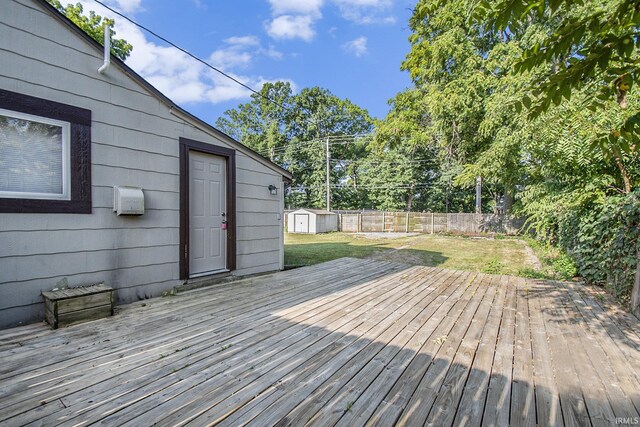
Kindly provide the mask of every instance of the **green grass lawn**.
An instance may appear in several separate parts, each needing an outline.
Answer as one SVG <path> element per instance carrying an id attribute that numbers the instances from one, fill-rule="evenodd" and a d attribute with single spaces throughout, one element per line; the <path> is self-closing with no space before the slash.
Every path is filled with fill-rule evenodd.
<path id="1" fill-rule="evenodd" d="M 342 257 L 351 257 L 362 258 L 371 257 L 405 263 L 473 271 L 481 271 L 489 273 L 517 275 L 527 270 L 531 270 L 533 266 L 526 249 L 526 244 L 520 240 L 508 238 L 481 238 L 441 235 L 424 235 L 404 237 L 398 239 L 370 238 L 355 234 L 339 233 L 332 233 L 316 235 L 290 234 L 286 233 L 285 238 L 285 265 L 295 266 L 315 264 Z"/>
<path id="2" fill-rule="evenodd" d="M 380 252 L 394 248 L 389 244 L 393 241 L 381 239 L 374 240 L 354 235 L 343 233 L 330 233 L 313 235 L 285 233 L 285 265 L 311 265 L 343 257 L 349 257 L 364 258 Z"/>

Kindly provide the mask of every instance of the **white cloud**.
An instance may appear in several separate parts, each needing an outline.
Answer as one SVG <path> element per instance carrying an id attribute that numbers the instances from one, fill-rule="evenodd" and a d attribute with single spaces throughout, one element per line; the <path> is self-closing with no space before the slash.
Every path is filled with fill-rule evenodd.
<path id="1" fill-rule="evenodd" d="M 272 19 L 264 24 L 268 35 L 275 39 L 294 39 L 299 38 L 310 42 L 315 36 L 314 23 L 323 17 L 321 10 L 325 4 L 325 0 L 268 0 L 271 7 Z M 388 10 L 393 6 L 393 0 L 329 0 L 338 7 L 341 16 L 345 19 L 358 24 L 396 24 L 396 18 L 388 14 Z M 333 36 L 331 29 L 328 33 Z"/>
<path id="2" fill-rule="evenodd" d="M 353 54 L 357 57 L 361 57 L 367 53 L 367 38 L 363 36 L 350 41 L 342 45 L 343 49 Z"/>
<path id="3" fill-rule="evenodd" d="M 270 5 L 274 16 L 289 14 L 320 16 L 320 10 L 325 0 L 269 0 Z"/>
<path id="4" fill-rule="evenodd" d="M 106 2 L 123 12 L 128 13 L 134 13 L 141 10 L 141 0 L 110 0 Z M 66 4 L 64 1 L 60 3 Z"/>
<path id="5" fill-rule="evenodd" d="M 278 60 L 283 57 L 283 53 L 279 51 L 271 44 L 265 49 L 258 38 L 254 36 L 236 36 L 224 40 L 226 46 L 216 50 L 209 56 L 209 62 L 213 65 L 224 70 L 228 70 L 236 68 L 247 68 L 257 56 L 265 56 L 272 59 Z"/>
<path id="6" fill-rule="evenodd" d="M 300 38 L 306 41 L 312 40 L 315 36 L 315 32 L 313 28 L 314 18 L 309 15 L 300 15 L 296 16 L 290 15 L 280 15 L 266 25 L 267 33 L 272 37 L 276 39 L 289 39 Z"/>
<path id="7" fill-rule="evenodd" d="M 260 42 L 258 38 L 254 36 L 244 36 L 240 37 L 231 37 L 225 40 L 225 47 L 216 50 L 209 56 L 209 62 L 213 65 L 224 70 L 229 70 L 237 67 L 244 68 L 250 64 L 256 54 L 260 53 Z"/>
<path id="8" fill-rule="evenodd" d="M 392 0 L 333 0 L 340 10 L 341 14 L 343 18 L 358 24 L 395 24 L 397 18 L 387 15 L 387 11 L 391 8 L 393 4 Z"/>
<path id="9" fill-rule="evenodd" d="M 260 45 L 260 41 L 257 37 L 253 36 L 235 36 L 226 39 L 225 42 L 232 45 L 245 46 L 256 46 Z"/>
<path id="10" fill-rule="evenodd" d="M 279 60 L 283 58 L 283 54 L 282 52 L 277 50 L 273 45 L 268 45 L 270 46 L 266 49 L 261 50 L 261 54 L 262 53 L 266 56 L 272 59 Z"/>
<path id="11" fill-rule="evenodd" d="M 351 5 L 355 7 L 364 7 L 385 8 L 390 7 L 394 2 L 391 0 L 332 0 L 335 2 L 341 4 Z"/>
<path id="12" fill-rule="evenodd" d="M 310 42 L 315 36 L 314 23 L 322 17 L 321 9 L 324 4 L 324 0 L 269 0 L 273 19 L 265 23 L 265 27 L 268 35 L 275 39 L 294 39 L 299 38 Z"/>
<path id="13" fill-rule="evenodd" d="M 148 40 L 146 34 L 137 27 L 90 0 L 79 0 L 83 5 L 85 12 L 93 10 L 100 15 L 115 19 L 115 29 L 118 38 L 126 39 L 134 48 L 126 63 L 161 92 L 178 104 L 189 103 L 217 103 L 226 101 L 247 99 L 251 92 L 173 47 L 160 45 Z M 265 82 L 285 80 L 234 73 L 239 69 L 246 69 L 255 57 L 260 55 L 276 59 L 283 55 L 271 46 L 264 48 L 256 36 L 237 36 L 224 40 L 222 46 L 212 52 L 208 59 L 211 64 L 258 91 Z M 136 7 L 141 10 L 141 0 L 114 0 L 110 2 L 124 12 L 124 7 Z"/>
<path id="14" fill-rule="evenodd" d="M 248 52 L 244 52 L 236 50 L 233 48 L 225 48 L 214 51 L 209 58 L 209 63 L 224 70 L 228 70 L 237 67 L 244 68 L 249 65 L 253 58 L 253 56 Z"/>

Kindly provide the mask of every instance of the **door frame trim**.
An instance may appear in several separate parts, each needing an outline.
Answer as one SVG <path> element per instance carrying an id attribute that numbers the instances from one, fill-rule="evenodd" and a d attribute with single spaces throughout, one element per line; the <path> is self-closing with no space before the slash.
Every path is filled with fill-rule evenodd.
<path id="1" fill-rule="evenodd" d="M 227 220 L 226 269 L 232 271 L 236 269 L 236 165 L 235 150 L 180 137 L 179 142 L 180 184 L 180 228 L 179 263 L 180 279 L 189 280 L 189 152 L 194 151 L 226 158 L 226 216 Z"/>

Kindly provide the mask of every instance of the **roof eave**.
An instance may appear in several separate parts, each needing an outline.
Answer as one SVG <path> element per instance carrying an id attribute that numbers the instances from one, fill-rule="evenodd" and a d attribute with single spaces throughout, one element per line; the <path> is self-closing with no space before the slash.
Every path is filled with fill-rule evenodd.
<path id="1" fill-rule="evenodd" d="M 283 168 L 221 131 L 180 107 L 124 63 L 123 61 L 111 54 L 111 65 L 117 67 L 135 81 L 151 93 L 160 101 L 168 107 L 171 113 L 180 117 L 184 120 L 190 122 L 196 127 L 205 132 L 224 141 L 237 150 L 243 153 L 262 164 L 280 174 L 289 182 L 293 179 L 293 175 L 287 170 Z M 67 26 L 101 53 L 104 51 L 103 46 L 96 41 L 80 28 L 47 2 L 46 0 L 33 0 L 49 11 L 51 16 Z"/>

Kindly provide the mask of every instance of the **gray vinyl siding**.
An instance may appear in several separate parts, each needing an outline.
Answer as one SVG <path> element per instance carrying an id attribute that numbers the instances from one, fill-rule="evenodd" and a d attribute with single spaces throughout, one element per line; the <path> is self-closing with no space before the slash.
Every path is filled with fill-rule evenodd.
<path id="1" fill-rule="evenodd" d="M 92 214 L 0 214 L 0 328 L 41 319 L 43 314 L 41 291 L 50 289 L 65 276 L 72 285 L 103 282 L 116 288 L 120 303 L 155 296 L 183 282 L 179 280 L 179 138 L 183 137 L 228 148 L 234 148 L 225 141 L 174 113 L 155 96 L 113 65 L 104 77 L 96 72 L 102 61 L 101 53 L 31 0 L 7 0 L 0 3 L 0 88 L 92 110 Z M 282 269 L 283 245 L 282 234 L 283 190 L 281 173 L 236 150 L 237 206 L 237 276 Z M 130 185 L 142 187 L 145 195 L 145 215 L 138 217 L 117 217 L 112 211 L 113 185 Z M 270 196 L 267 187 L 270 183 L 279 187 L 278 196 Z"/>

